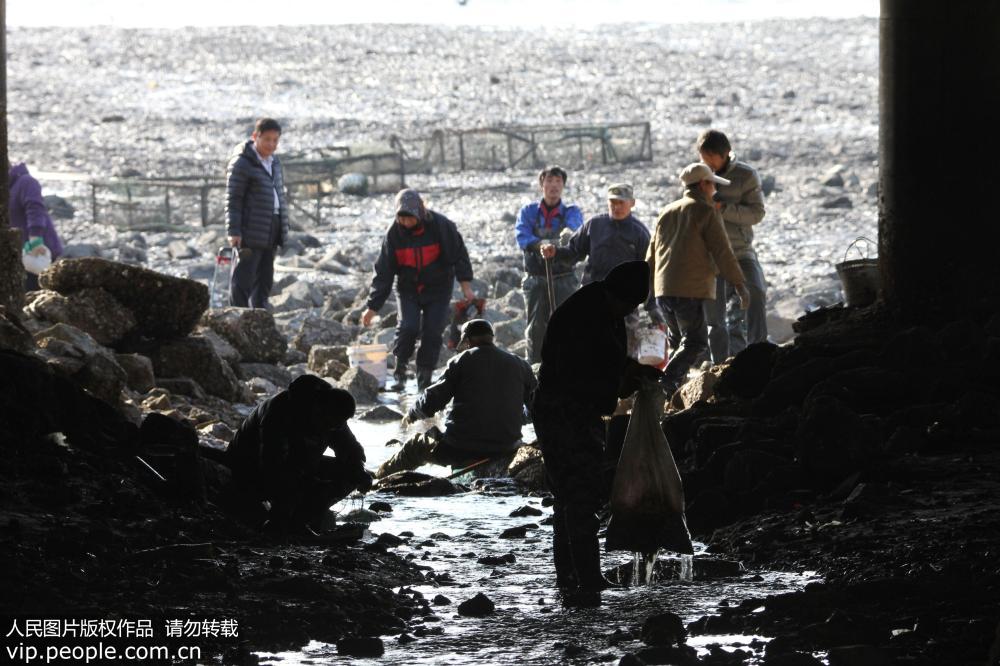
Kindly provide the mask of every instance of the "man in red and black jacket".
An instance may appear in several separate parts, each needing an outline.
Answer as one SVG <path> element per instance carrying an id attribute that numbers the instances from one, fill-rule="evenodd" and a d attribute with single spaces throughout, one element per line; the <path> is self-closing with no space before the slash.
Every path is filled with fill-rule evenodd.
<path id="1" fill-rule="evenodd" d="M 471 284 L 473 272 L 464 242 L 454 223 L 439 213 L 426 209 L 420 195 L 413 189 L 403 189 L 396 195 L 396 220 L 387 231 L 379 256 L 374 265 L 374 275 L 362 324 L 367 327 L 388 298 L 395 276 L 398 313 L 398 323 L 392 349 L 396 359 L 393 390 L 403 389 L 406 377 L 406 368 L 419 335 L 421 342 L 416 359 L 418 390 L 428 387 L 440 355 L 443 332 L 448 321 L 449 307 L 455 279 L 459 279 L 464 299 L 475 299 Z"/>

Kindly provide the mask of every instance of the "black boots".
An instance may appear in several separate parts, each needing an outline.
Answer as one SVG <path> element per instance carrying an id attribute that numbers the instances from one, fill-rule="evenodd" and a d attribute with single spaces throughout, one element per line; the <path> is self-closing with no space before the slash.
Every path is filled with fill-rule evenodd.
<path id="1" fill-rule="evenodd" d="M 406 370 L 407 362 L 401 361 L 397 356 L 393 376 L 393 382 L 389 388 L 394 391 L 401 391 L 405 388 L 406 378 Z"/>
<path id="2" fill-rule="evenodd" d="M 432 382 L 432 378 L 433 368 L 428 368 L 418 367 L 417 372 L 417 383 L 418 391 L 422 391 L 428 387 Z"/>

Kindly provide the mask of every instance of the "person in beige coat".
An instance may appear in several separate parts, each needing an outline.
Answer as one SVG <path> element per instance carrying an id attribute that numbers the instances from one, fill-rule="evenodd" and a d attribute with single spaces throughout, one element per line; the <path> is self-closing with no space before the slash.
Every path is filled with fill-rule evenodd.
<path id="1" fill-rule="evenodd" d="M 646 257 L 657 302 L 665 316 L 668 329 L 668 339 L 673 353 L 660 382 L 669 396 L 684 382 L 688 371 L 697 358 L 708 349 L 708 333 L 704 310 L 705 301 L 716 298 L 716 275 L 720 273 L 737 290 L 742 308 L 746 309 L 749 299 L 744 277 L 726 234 L 718 207 L 713 200 L 717 184 L 728 185 L 729 181 L 714 174 L 710 167 L 703 163 L 693 163 L 683 169 L 679 176 L 685 188 L 682 198 L 668 205 L 659 215 Z"/>

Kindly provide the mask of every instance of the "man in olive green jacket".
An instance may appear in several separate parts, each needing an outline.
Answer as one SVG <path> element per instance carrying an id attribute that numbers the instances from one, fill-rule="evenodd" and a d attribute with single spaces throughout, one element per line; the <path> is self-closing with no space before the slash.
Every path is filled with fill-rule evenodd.
<path id="1" fill-rule="evenodd" d="M 719 211 L 713 199 L 717 184 L 729 185 L 729 181 L 714 174 L 706 164 L 694 163 L 686 167 L 679 176 L 685 187 L 684 195 L 661 211 L 645 258 L 649 264 L 657 303 L 665 315 L 672 354 L 661 381 L 669 396 L 685 381 L 688 370 L 697 358 L 707 350 L 708 335 L 704 309 L 705 302 L 716 297 L 716 275 L 721 271 L 722 276 L 733 285 L 739 295 L 742 308 L 746 308 L 749 298 L 744 282 L 744 277 L 726 234 Z"/>
<path id="2" fill-rule="evenodd" d="M 717 280 L 715 300 L 705 303 L 709 329 L 709 343 L 712 361 L 717 364 L 737 354 L 749 345 L 767 340 L 766 304 L 766 283 L 761 266 L 753 246 L 754 228 L 765 216 L 764 198 L 760 176 L 752 166 L 737 160 L 726 135 L 720 131 L 710 128 L 699 135 L 696 145 L 701 160 L 719 176 L 729 181 L 730 185 L 720 185 L 715 196 L 731 246 L 743 272 L 750 299 L 749 305 L 744 310 L 737 310 L 729 304 L 734 291 L 734 286 L 722 277 Z"/>

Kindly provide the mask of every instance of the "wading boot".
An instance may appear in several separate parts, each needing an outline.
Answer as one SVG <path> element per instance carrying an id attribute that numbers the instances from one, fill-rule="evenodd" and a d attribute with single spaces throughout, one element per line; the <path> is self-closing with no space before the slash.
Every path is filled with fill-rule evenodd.
<path id="1" fill-rule="evenodd" d="M 564 607 L 591 608 L 601 606 L 601 594 L 599 590 L 588 589 L 581 587 L 574 588 L 560 591 L 561 602 Z"/>
<path id="2" fill-rule="evenodd" d="M 401 391 L 405 388 L 406 376 L 405 366 L 401 368 L 397 366 L 393 373 L 393 382 L 390 386 L 390 390 L 397 391 Z"/>
<path id="3" fill-rule="evenodd" d="M 417 383 L 418 391 L 422 391 L 432 384 L 432 378 L 433 368 L 417 368 Z"/>

